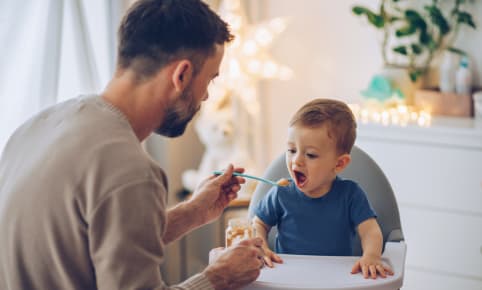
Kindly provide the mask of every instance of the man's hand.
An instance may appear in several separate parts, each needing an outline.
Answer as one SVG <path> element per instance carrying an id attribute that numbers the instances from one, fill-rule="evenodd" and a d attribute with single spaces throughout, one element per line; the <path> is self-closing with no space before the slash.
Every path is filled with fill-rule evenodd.
<path id="1" fill-rule="evenodd" d="M 222 175 L 214 175 L 209 177 L 200 183 L 193 194 L 191 202 L 199 215 L 203 220 L 203 223 L 207 223 L 219 217 L 230 201 L 237 197 L 237 192 L 241 189 L 241 184 L 245 183 L 245 179 L 241 177 L 233 176 L 233 172 L 243 172 L 244 168 L 235 168 L 231 165 L 229 165 Z"/>
<path id="2" fill-rule="evenodd" d="M 262 248 L 262 240 L 258 238 L 244 240 L 226 249 L 219 248 L 213 249 L 210 253 L 210 265 L 203 271 L 213 285 L 215 289 L 237 289 L 252 282 L 257 279 L 264 264 L 263 258 L 264 254 Z"/>
<path id="3" fill-rule="evenodd" d="M 392 275 L 394 274 L 392 270 L 389 266 L 383 264 L 379 256 L 371 255 L 363 255 L 354 265 L 351 272 L 353 274 L 359 273 L 361 271 L 365 279 L 370 278 L 375 279 L 377 278 L 377 274 L 384 278 L 388 275 Z"/>

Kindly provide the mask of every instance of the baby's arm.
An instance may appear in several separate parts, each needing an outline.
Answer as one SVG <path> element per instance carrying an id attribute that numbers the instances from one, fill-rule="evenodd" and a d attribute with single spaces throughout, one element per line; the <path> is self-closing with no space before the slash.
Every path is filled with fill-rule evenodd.
<path id="1" fill-rule="evenodd" d="M 393 275 L 392 269 L 388 266 L 383 264 L 381 258 L 383 242 L 383 237 L 379 226 L 375 219 L 376 218 L 370 218 L 361 223 L 358 227 L 358 231 L 360 238 L 363 251 L 363 255 L 354 265 L 351 272 L 353 274 L 357 273 L 361 271 L 365 279 L 369 277 L 376 279 L 378 273 L 381 277 L 385 278 L 387 273 Z"/>
<path id="2" fill-rule="evenodd" d="M 255 216 L 253 220 L 254 228 L 255 226 L 256 235 L 262 239 L 263 241 L 263 249 L 265 254 L 264 258 L 265 262 L 268 266 L 272 268 L 273 266 L 272 260 L 273 261 L 277 263 L 281 263 L 283 262 L 281 258 L 279 256 L 269 249 L 268 242 L 268 234 L 271 227 L 265 224 L 261 219 L 256 216 Z"/>

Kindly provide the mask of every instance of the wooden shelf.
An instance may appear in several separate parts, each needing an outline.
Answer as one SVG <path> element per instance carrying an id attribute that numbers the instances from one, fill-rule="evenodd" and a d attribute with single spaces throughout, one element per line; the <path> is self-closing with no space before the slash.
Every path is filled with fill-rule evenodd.
<path id="1" fill-rule="evenodd" d="M 248 207 L 250 202 L 250 198 L 248 197 L 239 197 L 233 200 L 229 203 L 228 207 Z"/>
<path id="2" fill-rule="evenodd" d="M 250 202 L 250 197 L 242 196 L 233 200 L 228 204 L 227 208 L 248 207 Z M 192 194 L 188 194 L 184 200 L 186 201 L 190 199 Z"/>
<path id="3" fill-rule="evenodd" d="M 472 95 L 460 95 L 453 93 L 443 93 L 437 90 L 429 89 L 425 89 L 423 90 L 417 90 L 415 93 L 415 106 L 421 108 L 430 112 L 434 115 L 448 116 L 461 117 L 469 117 L 473 115 L 472 104 Z"/>

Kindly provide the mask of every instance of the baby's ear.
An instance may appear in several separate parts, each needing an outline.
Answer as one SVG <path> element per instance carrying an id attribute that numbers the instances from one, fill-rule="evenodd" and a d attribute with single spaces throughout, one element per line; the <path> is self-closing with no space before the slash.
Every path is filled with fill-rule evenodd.
<path id="1" fill-rule="evenodd" d="M 351 155 L 347 153 L 346 153 L 339 156 L 337 162 L 335 169 L 335 171 L 337 174 L 341 172 L 348 166 L 351 161 Z"/>

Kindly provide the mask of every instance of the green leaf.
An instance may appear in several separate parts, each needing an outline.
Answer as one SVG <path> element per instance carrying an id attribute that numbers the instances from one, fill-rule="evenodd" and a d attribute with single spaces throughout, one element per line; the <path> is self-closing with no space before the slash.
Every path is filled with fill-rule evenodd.
<path id="1" fill-rule="evenodd" d="M 391 23 L 402 20 L 402 18 L 395 16 L 391 16 L 388 18 L 388 22 Z"/>
<path id="2" fill-rule="evenodd" d="M 424 19 L 423 18 L 417 11 L 409 9 L 410 10 L 405 11 L 405 19 L 412 30 L 416 31 L 419 30 L 421 34 L 426 34 L 427 29 L 427 25 Z"/>
<path id="3" fill-rule="evenodd" d="M 418 77 L 419 76 L 415 73 L 411 72 L 409 72 L 409 76 L 411 81 L 413 82 L 417 82 L 416 81 Z"/>
<path id="4" fill-rule="evenodd" d="M 419 38 L 421 44 L 426 47 L 432 52 L 438 49 L 439 45 L 434 39 L 432 35 L 431 35 L 426 31 L 421 31 Z"/>
<path id="5" fill-rule="evenodd" d="M 447 50 L 454 53 L 458 54 L 462 56 L 466 56 L 467 54 L 466 52 L 460 49 L 453 47 L 448 47 Z"/>
<path id="6" fill-rule="evenodd" d="M 423 21 L 423 17 L 415 10 L 409 9 L 405 11 L 405 19 L 406 17 L 408 21 L 413 22 L 411 23 Z"/>
<path id="7" fill-rule="evenodd" d="M 469 13 L 461 11 L 460 10 L 457 14 L 457 22 L 465 24 L 473 28 L 474 29 L 476 29 L 476 26 L 473 20 L 471 15 Z"/>
<path id="8" fill-rule="evenodd" d="M 417 55 L 420 55 L 422 52 L 422 47 L 420 45 L 416 44 L 411 44 L 411 48 L 413 53 Z"/>
<path id="9" fill-rule="evenodd" d="M 416 27 L 411 25 L 408 25 L 396 30 L 396 36 L 399 37 L 403 37 L 407 36 L 412 35 L 416 32 Z"/>
<path id="10" fill-rule="evenodd" d="M 409 76 L 412 82 L 416 82 L 418 78 L 422 75 L 423 75 L 423 72 L 420 70 L 414 69 L 409 71 Z"/>
<path id="11" fill-rule="evenodd" d="M 449 24 L 439 8 L 434 5 L 430 5 L 432 6 L 426 6 L 424 7 L 425 9 L 428 13 L 431 21 L 439 30 L 441 35 L 445 35 L 449 33 L 451 29 Z"/>
<path id="12" fill-rule="evenodd" d="M 372 12 L 367 8 L 359 6 L 355 6 L 352 8 L 352 12 L 357 15 L 367 14 L 365 13 L 370 12 Z"/>
<path id="13" fill-rule="evenodd" d="M 384 19 L 382 16 L 375 13 L 369 9 L 361 6 L 356 6 L 352 8 L 352 12 L 357 15 L 366 15 L 367 18 L 370 23 L 374 26 L 378 28 L 383 28 L 384 26 Z"/>
<path id="14" fill-rule="evenodd" d="M 409 9 L 405 13 L 405 17 L 410 24 L 415 26 L 419 29 L 426 29 L 427 27 L 425 20 L 423 18 L 417 11 Z"/>
<path id="15" fill-rule="evenodd" d="M 393 51 L 400 54 L 405 55 L 405 56 L 408 55 L 408 51 L 406 47 L 404 46 L 400 46 L 393 48 Z"/>
<path id="16" fill-rule="evenodd" d="M 433 39 L 431 35 L 427 33 L 427 31 L 423 30 L 425 31 L 421 31 L 419 39 L 422 44 L 428 46 L 429 46 L 430 43 L 433 42 Z"/>
<path id="17" fill-rule="evenodd" d="M 367 15 L 370 23 L 378 28 L 383 28 L 384 26 L 384 21 L 383 17 L 382 17 L 378 15 L 374 14 L 375 15 Z"/>

